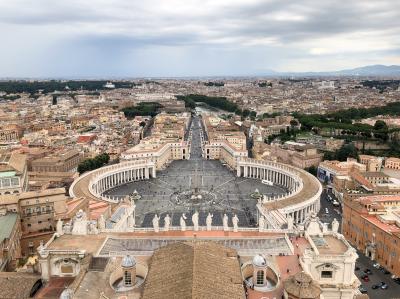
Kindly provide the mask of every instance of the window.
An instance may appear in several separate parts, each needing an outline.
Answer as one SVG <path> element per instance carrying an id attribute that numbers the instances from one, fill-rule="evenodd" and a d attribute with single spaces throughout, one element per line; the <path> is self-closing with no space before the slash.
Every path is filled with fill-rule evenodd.
<path id="1" fill-rule="evenodd" d="M 131 272 L 127 271 L 125 271 L 124 274 L 124 282 L 125 286 L 130 286 L 132 285 L 132 281 Z"/>
<path id="2" fill-rule="evenodd" d="M 264 271 L 261 271 L 261 270 L 257 272 L 257 285 L 261 285 L 264 284 Z"/>
<path id="3" fill-rule="evenodd" d="M 332 271 L 321 271 L 321 278 L 332 278 Z"/>

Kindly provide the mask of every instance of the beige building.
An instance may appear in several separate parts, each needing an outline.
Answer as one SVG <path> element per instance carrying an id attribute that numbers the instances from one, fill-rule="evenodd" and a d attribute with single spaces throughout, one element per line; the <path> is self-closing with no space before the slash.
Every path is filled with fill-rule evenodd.
<path id="1" fill-rule="evenodd" d="M 379 158 L 375 156 L 369 155 L 359 155 L 359 157 L 360 163 L 366 165 L 366 171 L 375 172 L 380 171 L 380 170 L 382 166 L 382 159 Z"/>
<path id="2" fill-rule="evenodd" d="M 13 142 L 18 142 L 22 136 L 23 130 L 19 125 L 13 124 L 8 124 L 0 126 L 0 142 L 4 143 Z"/>
<path id="3" fill-rule="evenodd" d="M 18 194 L 23 192 L 27 190 L 28 186 L 27 163 L 26 156 L 21 154 L 15 153 L 5 153 L 0 156 L 0 197 L 3 195 L 14 194 Z"/>
<path id="4" fill-rule="evenodd" d="M 42 158 L 36 159 L 31 162 L 31 167 L 33 172 L 76 172 L 78 165 L 83 159 L 83 155 L 79 151 L 75 150 L 68 150 L 68 151 L 52 153 Z"/>
<path id="5" fill-rule="evenodd" d="M 121 161 L 150 160 L 156 162 L 156 169 L 162 169 L 172 161 L 175 160 L 190 159 L 190 144 L 185 139 L 185 135 L 188 129 L 190 122 L 190 114 L 186 113 L 170 115 L 171 114 L 160 113 L 155 117 L 153 126 L 151 132 L 151 136 L 142 139 L 139 144 L 132 147 L 121 154 Z"/>
<path id="6" fill-rule="evenodd" d="M 390 157 L 392 158 L 387 158 L 385 161 L 385 168 L 393 169 L 396 170 L 400 170 L 400 159 L 398 158 Z"/>
<path id="7" fill-rule="evenodd" d="M 14 269 L 17 263 L 17 259 L 21 257 L 20 242 L 21 231 L 20 228 L 20 219 L 18 214 L 13 212 L 11 213 L 5 213 L 1 212 L 0 217 L 0 271 L 8 271 Z"/>
<path id="8" fill-rule="evenodd" d="M 0 213 L 19 213 L 21 220 L 21 229 L 23 241 L 21 242 L 22 252 L 25 255 L 31 252 L 39 245 L 39 241 L 44 240 L 48 240 L 55 230 L 57 219 L 66 214 L 68 210 L 67 205 L 68 198 L 65 194 L 65 188 L 59 188 L 57 189 L 49 189 L 41 191 L 37 191 L 25 192 L 21 194 L 4 196 L 0 204 Z"/>

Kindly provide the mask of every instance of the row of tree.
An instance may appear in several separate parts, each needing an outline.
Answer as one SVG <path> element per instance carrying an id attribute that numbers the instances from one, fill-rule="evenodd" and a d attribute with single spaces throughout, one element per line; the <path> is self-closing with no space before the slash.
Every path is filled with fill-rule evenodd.
<path id="1" fill-rule="evenodd" d="M 178 95 L 177 98 L 178 100 L 182 100 L 185 102 L 185 106 L 189 108 L 194 109 L 197 103 L 201 102 L 205 103 L 210 106 L 224 110 L 229 112 L 233 112 L 235 113 L 240 110 L 237 104 L 230 101 L 225 97 L 213 97 L 202 95 L 194 94 L 184 95 L 186 96 Z"/>
<path id="2" fill-rule="evenodd" d="M 220 87 L 224 86 L 224 82 L 214 82 L 210 81 L 203 84 L 206 86 L 210 86 L 211 88 L 211 86 Z"/>
<path id="3" fill-rule="evenodd" d="M 56 91 L 63 91 L 68 90 L 75 91 L 83 89 L 84 90 L 89 90 L 93 91 L 107 89 L 103 86 L 107 83 L 107 81 L 97 80 L 73 80 L 69 81 L 59 80 L 52 80 L 48 81 L 4 81 L 0 82 L 0 91 L 8 93 L 20 93 L 25 92 L 29 93 L 34 94 L 42 90 L 44 93 L 48 93 Z M 115 88 L 130 88 L 136 83 L 125 81 L 116 81 L 112 83 L 117 87 Z"/>
<path id="4" fill-rule="evenodd" d="M 164 107 L 159 103 L 157 102 L 140 102 L 138 105 L 124 108 L 121 110 L 123 111 L 125 116 L 129 118 L 133 118 L 136 116 L 151 116 L 153 117 L 159 113 L 160 108 Z"/>
<path id="5" fill-rule="evenodd" d="M 109 163 L 110 158 L 108 154 L 107 153 L 103 153 L 93 158 L 86 159 L 79 163 L 78 168 L 78 170 L 79 174 L 99 168 Z"/>

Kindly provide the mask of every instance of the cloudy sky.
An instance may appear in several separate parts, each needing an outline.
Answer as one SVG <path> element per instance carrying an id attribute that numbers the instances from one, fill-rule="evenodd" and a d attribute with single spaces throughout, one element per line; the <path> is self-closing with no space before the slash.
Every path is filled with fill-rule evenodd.
<path id="1" fill-rule="evenodd" d="M 68 77 L 175 76 L 240 75 L 261 74 L 271 69 L 279 71 L 326 71 L 350 68 L 372 64 L 400 64 L 400 0 L 300 0 L 296 1 L 276 0 L 92 0 L 0 0 L 0 77 Z"/>

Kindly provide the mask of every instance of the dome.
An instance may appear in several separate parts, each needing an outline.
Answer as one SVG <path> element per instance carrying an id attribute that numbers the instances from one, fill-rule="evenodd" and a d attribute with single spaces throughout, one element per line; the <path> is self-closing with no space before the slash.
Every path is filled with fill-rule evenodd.
<path id="1" fill-rule="evenodd" d="M 303 272 L 300 272 L 293 275 L 288 278 L 283 282 L 285 291 L 289 294 L 297 298 L 312 299 L 319 298 L 322 291 L 318 283 L 312 279 L 309 275 Z"/>
<path id="2" fill-rule="evenodd" d="M 266 259 L 261 255 L 259 254 L 255 256 L 254 257 L 252 261 L 253 265 L 259 267 L 263 267 L 267 265 Z"/>
<path id="3" fill-rule="evenodd" d="M 72 289 L 67 288 L 65 289 L 64 289 L 59 298 L 60 299 L 72 299 L 74 294 L 74 291 L 73 293 Z"/>
<path id="4" fill-rule="evenodd" d="M 127 255 L 122 259 L 121 266 L 125 268 L 130 268 L 135 266 L 136 265 L 136 261 L 135 258 L 129 255 Z"/>

